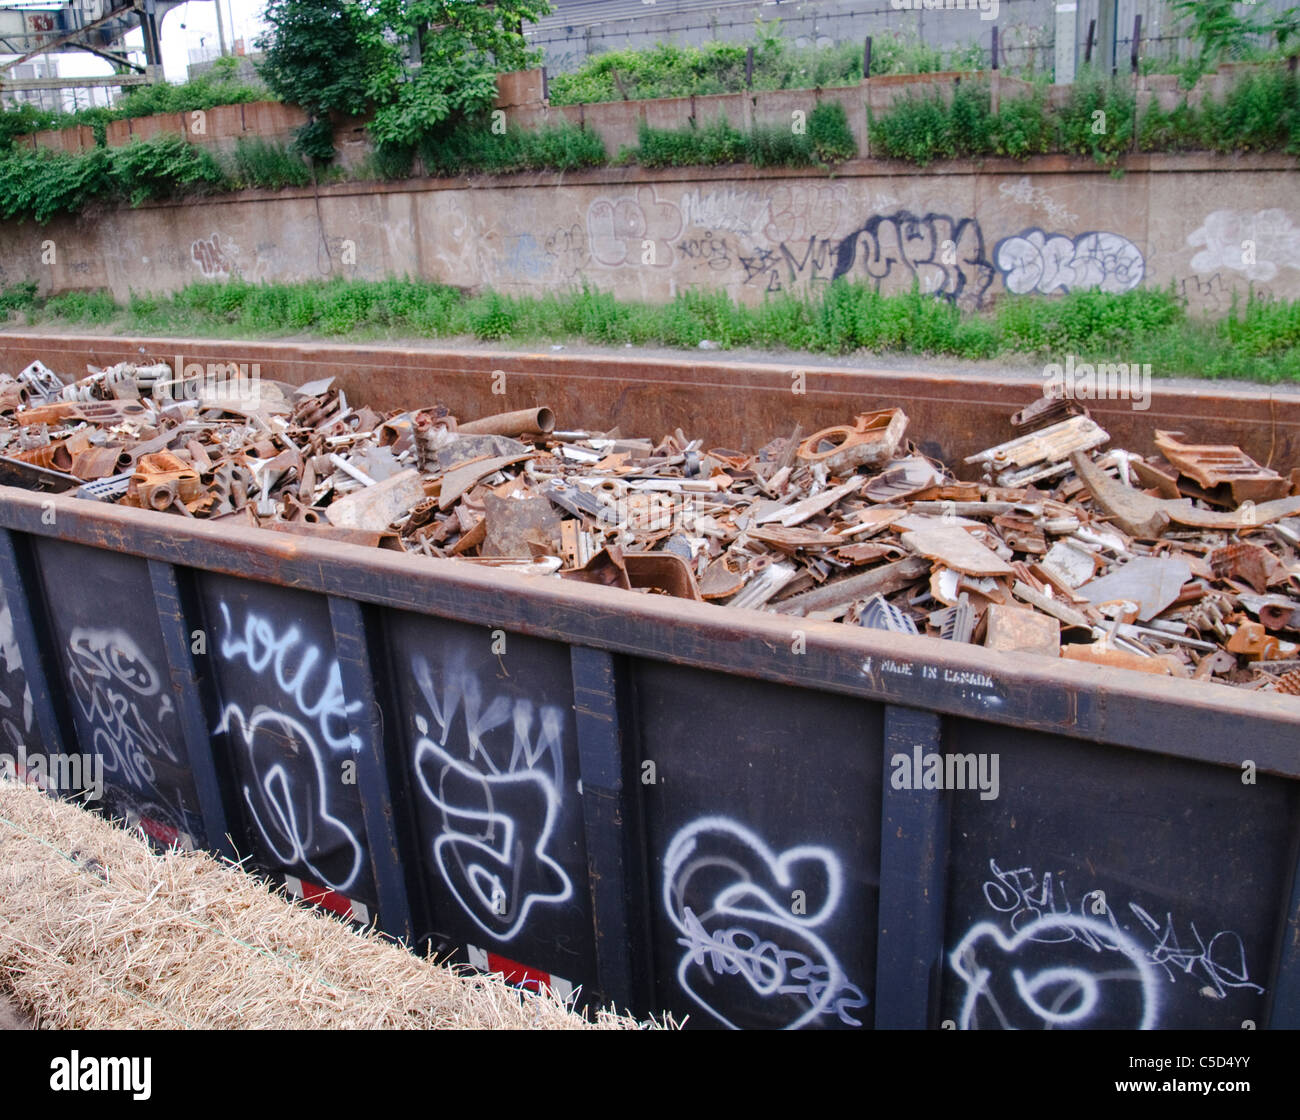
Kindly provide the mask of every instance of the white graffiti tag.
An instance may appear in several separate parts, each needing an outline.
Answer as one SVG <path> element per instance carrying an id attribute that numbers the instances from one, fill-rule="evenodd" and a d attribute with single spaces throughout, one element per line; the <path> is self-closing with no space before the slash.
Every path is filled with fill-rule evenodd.
<path id="1" fill-rule="evenodd" d="M 161 675 L 135 641 L 123 631 L 79 628 L 72 630 L 69 640 L 69 681 L 80 712 L 93 729 L 93 744 L 104 759 L 104 770 L 135 790 L 152 790 L 156 778 L 152 760 L 159 757 L 176 764 L 180 758 L 157 730 L 157 724 L 174 709 L 170 695 L 161 691 Z"/>
<path id="2" fill-rule="evenodd" d="M 1267 282 L 1273 280 L 1283 268 L 1300 269 L 1300 230 L 1283 209 L 1269 209 L 1255 212 L 1222 210 L 1209 213 L 1200 227 L 1187 236 L 1188 245 L 1199 250 L 1191 259 L 1191 268 L 1198 273 L 1214 273 L 1226 269 L 1241 273 L 1252 282 Z"/>
<path id="3" fill-rule="evenodd" d="M 864 993 L 850 982 L 833 951 L 814 930 L 825 925 L 837 909 L 842 894 L 840 861 L 826 848 L 808 845 L 795 846 L 777 854 L 749 829 L 724 817 L 704 817 L 677 832 L 664 856 L 663 903 L 668 918 L 681 934 L 677 941 L 685 950 L 677 969 L 677 981 L 688 996 L 728 1028 L 741 1029 L 739 1003 L 756 994 L 787 1029 L 798 1029 L 830 1014 L 847 1025 L 862 1026 L 851 1012 L 868 1004 Z"/>
<path id="4" fill-rule="evenodd" d="M 1097 289 L 1112 293 L 1128 291 L 1141 284 L 1145 271 L 1145 262 L 1141 251 L 1129 240 L 1115 233 L 1095 232 L 1081 234 L 1073 238 L 1059 234 L 1048 234 L 1040 229 L 1027 229 L 998 243 L 994 257 L 1008 291 L 1019 294 L 1038 292 L 1042 294 Z"/>
<path id="5" fill-rule="evenodd" d="M 1108 1025 L 1146 1030 L 1154 1028 L 1158 1019 L 1159 993 L 1157 974 L 1143 950 L 1132 938 L 1098 919 L 1074 915 L 1047 915 L 1027 925 L 1009 939 L 991 921 L 974 924 L 950 955 L 951 966 L 966 985 L 958 1026 L 962 1029 L 1043 1029 L 1084 1027 L 1104 1013 Z M 1107 950 L 1117 952 L 1122 959 L 1117 961 Z"/>
<path id="6" fill-rule="evenodd" d="M 454 659 L 436 684 L 428 661 L 418 656 L 412 666 L 414 679 L 431 712 L 436 731 L 422 714 L 414 718 L 419 737 L 413 755 L 416 777 L 425 797 L 438 813 L 439 830 L 431 849 L 437 869 L 456 901 L 481 930 L 498 941 L 511 941 L 524 929 L 535 906 L 565 903 L 573 896 L 572 880 L 550 852 L 561 807 L 564 720 L 562 708 L 501 695 L 486 701 L 479 679 L 465 667 L 463 659 Z M 465 758 L 447 747 L 454 726 L 464 727 Z"/>
<path id="7" fill-rule="evenodd" d="M 305 865 L 321 883 L 339 892 L 346 891 L 356 880 L 363 866 L 363 847 L 348 825 L 331 813 L 327 792 L 332 784 L 325 756 L 304 724 L 290 716 L 259 705 L 249 717 L 235 704 L 226 705 L 216 732 L 229 734 L 247 754 L 257 780 L 254 786 L 244 785 L 243 794 L 254 822 L 271 852 L 285 866 Z M 303 756 L 310 760 L 310 768 L 296 766 L 291 774 L 284 760 Z"/>
<path id="8" fill-rule="evenodd" d="M 1265 990 L 1251 980 L 1242 938 L 1231 930 L 1219 930 L 1206 940 L 1193 921 L 1187 924 L 1188 935 L 1180 942 L 1172 914 L 1166 912 L 1163 924 L 1135 902 L 1128 901 L 1128 909 L 1139 924 L 1130 935 L 1147 947 L 1148 958 L 1162 969 L 1169 980 L 1176 980 L 1178 974 L 1203 978 L 1207 992 L 1221 999 L 1231 988 L 1248 988 L 1260 993 Z M 1093 937 L 1086 926 L 1043 926 L 1039 920 L 1045 915 L 1068 915 L 1075 912 L 1063 876 L 1049 871 L 1037 876 L 1030 867 L 1002 869 L 994 859 L 988 861 L 993 878 L 983 883 L 984 898 L 994 910 L 1007 915 L 1014 933 L 1035 924 L 1034 940 L 1041 943 L 1077 940 L 1097 952 L 1107 946 Z M 1114 911 L 1100 891 L 1090 891 L 1077 900 L 1078 914 L 1099 917 L 1113 934 L 1122 933 Z"/>
<path id="9" fill-rule="evenodd" d="M 227 604 L 221 603 L 220 608 L 225 625 L 220 651 L 224 658 L 232 660 L 242 656 L 253 671 L 260 674 L 272 666 L 275 683 L 292 699 L 303 719 L 316 721 L 325 744 L 335 750 L 359 750 L 360 744 L 348 729 L 348 716 L 360 710 L 361 700 L 347 704 L 337 659 L 329 664 L 323 685 L 312 676 L 322 658 L 320 650 L 306 642 L 295 625 L 279 632 L 272 621 L 250 611 L 245 617 L 242 635 L 236 633 Z"/>
<path id="10" fill-rule="evenodd" d="M 26 681 L 21 655 L 15 635 L 12 615 L 7 604 L 0 605 L 0 670 L 4 684 L 0 691 L 0 726 L 3 730 L 3 739 L 0 743 L 0 748 L 15 748 L 27 743 L 33 729 L 34 706 L 30 688 Z"/>
<path id="11" fill-rule="evenodd" d="M 349 729 L 349 715 L 361 709 L 361 701 L 346 702 L 338 659 L 328 659 L 303 636 L 297 626 L 282 627 L 250 610 L 237 628 L 225 603 L 219 604 L 225 627 L 218 652 L 227 662 L 242 659 L 254 673 L 268 677 L 297 715 L 259 704 L 249 713 L 235 703 L 226 703 L 216 733 L 228 733 L 238 748 L 245 752 L 255 780 L 242 788 L 253 822 L 270 851 L 284 867 L 305 866 L 323 884 L 341 893 L 354 885 L 365 864 L 363 845 L 350 826 L 336 815 L 330 791 L 339 788 L 339 756 L 357 753 L 361 743 Z"/>

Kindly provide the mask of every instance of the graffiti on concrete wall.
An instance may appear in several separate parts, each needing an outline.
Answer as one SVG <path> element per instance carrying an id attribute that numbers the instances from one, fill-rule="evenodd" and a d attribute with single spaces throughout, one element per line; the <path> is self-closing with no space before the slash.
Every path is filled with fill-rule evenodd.
<path id="1" fill-rule="evenodd" d="M 822 186 L 782 185 L 772 189 L 768 202 L 770 218 L 760 231 L 771 242 L 795 241 L 813 237 L 832 237 L 848 223 L 851 204 L 846 188 L 842 185 Z"/>
<path id="2" fill-rule="evenodd" d="M 1049 234 L 1040 229 L 1031 228 L 999 241 L 994 256 L 1007 291 L 1019 294 L 1034 292 L 1045 294 L 1096 289 L 1114 293 L 1127 291 L 1141 284 L 1145 270 L 1143 254 L 1131 241 L 1115 233 L 1090 232 L 1071 237 L 1061 234 Z"/>
<path id="3" fill-rule="evenodd" d="M 812 285 L 830 282 L 834 275 L 837 262 L 835 243 L 830 239 L 811 236 L 803 243 L 781 243 L 774 249 L 759 247 L 747 254 L 738 254 L 737 259 L 744 272 L 745 283 L 761 283 L 765 291 L 781 291 L 801 283 Z"/>
<path id="4" fill-rule="evenodd" d="M 633 194 L 614 198 L 598 198 L 590 204 L 587 213 L 588 242 L 593 259 L 606 267 L 643 266 L 664 269 L 672 266 L 674 258 L 672 243 L 682 233 L 683 225 L 679 206 L 659 197 L 654 187 L 643 186 Z"/>
<path id="5" fill-rule="evenodd" d="M 233 275 L 237 270 L 238 247 L 229 240 L 223 242 L 219 234 L 214 232 L 209 238 L 194 240 L 190 247 L 190 257 L 198 266 L 203 276 L 208 278 Z"/>
<path id="6" fill-rule="evenodd" d="M 1058 227 L 1072 226 L 1078 222 L 1078 217 L 1064 206 L 1058 203 L 1046 189 L 1035 185 L 1025 176 L 1016 181 L 1007 180 L 999 183 L 999 194 L 1023 206 L 1041 210 L 1045 213 L 1052 224 Z"/>
<path id="7" fill-rule="evenodd" d="M 439 214 L 444 220 L 438 224 L 439 233 L 435 242 L 437 246 L 436 257 L 442 263 L 445 282 L 467 286 L 477 283 L 490 283 L 496 280 L 503 255 L 500 234 L 494 225 L 489 223 L 482 214 L 471 214 L 456 201 L 448 200 L 440 203 Z"/>
<path id="8" fill-rule="evenodd" d="M 854 1013 L 868 1004 L 868 998 L 849 978 L 825 938 L 826 928 L 835 916 L 842 897 L 842 870 L 838 857 L 824 846 L 799 845 L 777 853 L 747 827 L 726 817 L 701 817 L 677 832 L 664 855 L 662 903 L 683 951 L 675 974 L 683 992 L 724 1026 L 737 1030 L 749 1024 L 743 1008 L 758 998 L 764 1005 L 763 1025 L 775 1019 L 790 1030 L 832 1019 L 852 1027 L 863 1023 Z"/>
<path id="9" fill-rule="evenodd" d="M 768 199 L 753 191 L 728 187 L 709 190 L 694 189 L 684 192 L 679 205 L 683 229 L 699 228 L 721 233 L 742 234 L 752 236 L 760 234 L 768 223 L 771 205 Z"/>
<path id="10" fill-rule="evenodd" d="M 1283 268 L 1300 269 L 1300 230 L 1283 210 L 1277 208 L 1255 211 L 1218 210 L 1207 215 L 1203 224 L 1186 237 L 1188 245 L 1197 250 L 1191 261 L 1192 270 L 1202 274 L 1227 270 L 1241 274 L 1251 282 L 1267 282 L 1275 278 Z"/>
<path id="11" fill-rule="evenodd" d="M 833 276 L 871 281 L 878 291 L 908 291 L 916 281 L 922 290 L 964 307 L 980 307 L 995 275 L 993 265 L 986 259 L 984 237 L 976 218 L 955 219 L 948 215 L 930 212 L 921 216 L 905 209 L 886 215 L 875 215 L 839 244 Z"/>

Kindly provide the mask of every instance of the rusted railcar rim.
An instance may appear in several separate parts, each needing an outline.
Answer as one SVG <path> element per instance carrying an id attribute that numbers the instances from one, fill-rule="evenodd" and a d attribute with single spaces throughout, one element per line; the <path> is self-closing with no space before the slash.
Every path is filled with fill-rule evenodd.
<path id="1" fill-rule="evenodd" d="M 118 551 L 202 571 L 211 571 L 621 653 L 1079 739 L 1237 767 L 1247 758 L 1265 772 L 1300 778 L 1300 698 L 1248 692 L 1210 683 L 1171 679 L 947 642 L 575 584 L 550 577 L 528 577 L 454 560 L 436 560 L 235 526 L 0 487 L 0 526 L 23 533 Z"/>

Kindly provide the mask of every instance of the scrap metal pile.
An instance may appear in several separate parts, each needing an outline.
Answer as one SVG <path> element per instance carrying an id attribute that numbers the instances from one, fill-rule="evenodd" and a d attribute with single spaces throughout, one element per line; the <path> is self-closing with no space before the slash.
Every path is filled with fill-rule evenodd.
<path id="1" fill-rule="evenodd" d="M 1178 433 L 1156 432 L 1160 455 L 1149 458 L 1107 447 L 1109 436 L 1075 401 L 1046 397 L 1009 419 L 1016 438 L 965 459 L 984 479 L 962 482 L 906 441 L 907 416 L 897 408 L 860 415 L 850 424 L 774 440 L 756 452 L 704 447 L 678 430 L 656 442 L 619 433 L 556 430 L 552 411 L 541 407 L 462 422 L 441 405 L 385 415 L 351 404 L 330 380 L 295 388 L 275 382 L 223 384 L 221 392 L 174 377 L 169 365 L 116 365 L 68 386 L 37 362 L 15 377 L 0 376 L 0 456 L 9 481 L 22 466 L 44 481 L 63 479 L 80 497 L 345 541 L 672 596 L 1146 671 L 1300 695 L 1300 469 L 1284 477 L 1232 447 L 1188 445 Z"/>

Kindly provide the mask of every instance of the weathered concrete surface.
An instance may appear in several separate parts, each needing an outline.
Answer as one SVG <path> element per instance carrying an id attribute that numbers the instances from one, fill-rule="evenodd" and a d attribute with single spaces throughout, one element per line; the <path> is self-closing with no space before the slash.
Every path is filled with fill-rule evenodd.
<path id="1" fill-rule="evenodd" d="M 248 192 L 195 202 L 90 213 L 41 228 L 29 224 L 0 226 L 0 286 L 35 278 L 45 292 L 108 287 L 120 300 L 133 292 L 170 292 L 196 280 L 241 276 L 258 282 L 408 276 L 525 294 L 570 289 L 585 283 L 623 298 L 663 301 L 688 288 L 718 289 L 751 304 L 774 292 L 811 290 L 842 274 L 894 291 L 920 287 L 966 307 L 986 307 L 1002 293 L 1174 285 L 1196 309 L 1221 310 L 1247 288 L 1290 299 L 1300 298 L 1300 173 L 1293 157 L 1133 156 L 1121 178 L 1067 157 L 937 165 L 925 171 L 867 160 L 852 161 L 833 176 L 746 167 L 677 169 L 605 168 L 577 173 L 339 185 L 320 189 Z"/>

